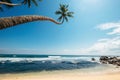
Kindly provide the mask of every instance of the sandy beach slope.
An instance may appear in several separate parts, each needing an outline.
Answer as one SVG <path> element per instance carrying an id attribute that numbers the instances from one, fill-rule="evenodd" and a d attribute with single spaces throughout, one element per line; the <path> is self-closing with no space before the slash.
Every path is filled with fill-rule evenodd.
<path id="1" fill-rule="evenodd" d="M 59 71 L 55 72 L 37 72 L 31 73 L 17 74 L 8 74 L 0 75 L 0 80 L 120 80 L 120 73 L 119 71 L 115 72 L 109 72 L 105 73 L 107 72 L 103 73 L 105 72 L 99 73 L 88 73 L 84 72 L 86 73 L 81 73 L 78 71 Z"/>

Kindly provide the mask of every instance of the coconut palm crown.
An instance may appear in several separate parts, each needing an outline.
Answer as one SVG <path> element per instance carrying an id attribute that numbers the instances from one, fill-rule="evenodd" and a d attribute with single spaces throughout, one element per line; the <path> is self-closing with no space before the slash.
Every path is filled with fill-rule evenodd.
<path id="1" fill-rule="evenodd" d="M 73 12 L 69 12 L 68 7 L 68 5 L 60 4 L 60 6 L 59 11 L 58 9 L 55 13 L 56 15 L 60 15 L 60 18 L 59 16 L 58 21 L 60 21 L 62 23 L 66 20 L 67 23 L 68 21 L 68 17 L 73 17 L 74 12 L 73 14 Z"/>

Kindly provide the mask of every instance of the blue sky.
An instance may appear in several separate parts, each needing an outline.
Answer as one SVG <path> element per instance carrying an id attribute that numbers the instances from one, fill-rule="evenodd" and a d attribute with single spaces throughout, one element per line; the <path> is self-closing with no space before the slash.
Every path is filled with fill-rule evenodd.
<path id="1" fill-rule="evenodd" d="M 31 8 L 29 8 L 26 6 L 20 6 L 12 8 L 13 9 L 5 10 L 4 12 L 0 12 L 0 17 L 14 16 L 27 15 L 40 15 L 52 17 L 52 18 L 56 19 L 60 16 L 56 16 L 54 13 L 58 8 L 60 3 L 61 4 L 69 4 L 69 10 L 74 12 L 74 18 L 71 18 L 68 22 L 61 25 L 57 25 L 51 22 L 41 21 L 33 22 L 15 26 L 11 28 L 5 29 L 0 31 L 0 53 L 24 53 L 45 54 L 120 54 L 120 20 L 120 0 L 46 0 L 42 2 L 40 2 L 38 7 L 35 7 L 33 4 Z"/>

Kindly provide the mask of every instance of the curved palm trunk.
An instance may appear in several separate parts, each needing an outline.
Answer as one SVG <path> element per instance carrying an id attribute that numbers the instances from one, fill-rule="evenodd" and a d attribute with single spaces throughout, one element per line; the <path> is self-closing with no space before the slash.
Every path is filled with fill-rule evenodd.
<path id="1" fill-rule="evenodd" d="M 17 6 L 22 4 L 15 4 L 6 2 L 0 1 L 0 4 L 2 4 L 10 6 Z"/>
<path id="2" fill-rule="evenodd" d="M 28 23 L 26 22 L 40 21 L 49 21 L 53 22 L 57 24 L 62 24 L 58 22 L 51 18 L 43 16 L 31 15 L 27 16 L 20 16 L 10 17 L 0 18 L 0 29 L 2 29 L 14 26 L 19 24 Z"/>

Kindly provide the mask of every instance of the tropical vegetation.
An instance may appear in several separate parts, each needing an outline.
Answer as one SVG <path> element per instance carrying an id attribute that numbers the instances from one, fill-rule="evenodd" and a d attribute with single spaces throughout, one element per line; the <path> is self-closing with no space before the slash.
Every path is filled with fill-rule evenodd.
<path id="1" fill-rule="evenodd" d="M 60 22 L 58 22 L 55 20 L 49 17 L 36 15 L 24 15 L 20 16 L 6 17 L 0 18 L 0 29 L 4 29 L 10 27 L 20 24 L 26 23 L 29 22 L 38 21 L 42 20 L 43 21 L 44 20 L 53 22 L 57 24 L 62 24 L 65 20 L 68 21 L 68 17 L 73 17 L 73 12 L 69 12 L 68 7 L 68 5 L 60 4 L 60 6 L 59 10 L 58 10 L 54 13 L 61 16 L 58 18 L 58 21 Z M 0 0 L 0 10 L 3 11 L 4 11 L 4 6 L 8 8 L 15 7 L 15 6 L 28 5 L 29 9 L 30 8 L 32 3 L 36 6 L 38 6 L 38 1 L 43 1 L 41 0 L 21 0 L 17 2 L 16 0 L 16 3 L 13 3 L 12 0 Z"/>

